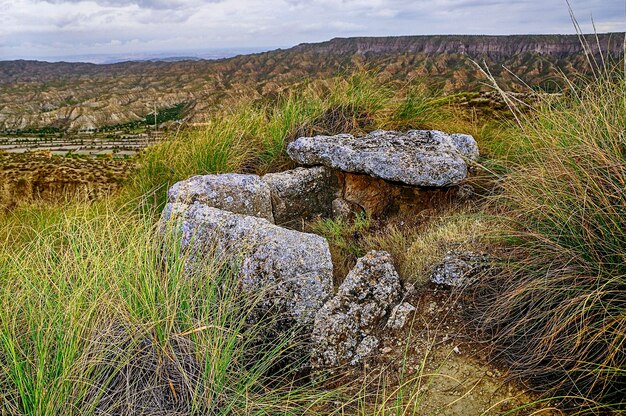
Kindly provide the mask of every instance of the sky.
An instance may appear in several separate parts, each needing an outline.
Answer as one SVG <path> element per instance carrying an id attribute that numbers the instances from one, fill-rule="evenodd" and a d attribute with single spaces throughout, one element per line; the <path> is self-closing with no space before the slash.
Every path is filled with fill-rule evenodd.
<path id="1" fill-rule="evenodd" d="M 271 49 L 291 46 L 304 42 L 316 42 L 338 37 L 449 34 L 512 34 L 575 33 L 565 0 L 0 0 L 0 60 L 15 59 L 55 60 L 95 55 L 147 55 L 152 54 L 193 55 L 195 51 L 217 49 Z M 625 0 L 569 0 L 572 8 L 584 31 L 592 32 L 592 20 L 598 32 L 626 31 Z"/>

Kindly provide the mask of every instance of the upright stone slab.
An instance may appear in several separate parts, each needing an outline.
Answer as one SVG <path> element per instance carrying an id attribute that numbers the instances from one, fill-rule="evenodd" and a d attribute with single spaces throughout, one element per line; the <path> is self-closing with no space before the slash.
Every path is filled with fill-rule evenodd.
<path id="1" fill-rule="evenodd" d="M 357 137 L 347 134 L 328 136 L 302 137 L 289 144 L 287 152 L 292 159 L 301 165 L 322 165 L 345 172 L 365 174 L 386 180 L 421 187 L 444 187 L 458 185 L 467 177 L 467 167 L 466 160 L 475 160 L 478 156 L 478 148 L 472 136 L 459 134 L 451 135 L 435 130 L 413 130 L 405 133 L 379 130 L 362 137 Z"/>
<path id="2" fill-rule="evenodd" d="M 311 364 L 313 368 L 330 368 L 342 365 L 357 365 L 366 357 L 375 353 L 379 341 L 375 332 L 379 328 L 383 327 L 394 305 L 398 304 L 402 298 L 402 289 L 399 277 L 392 263 L 390 254 L 383 251 L 372 251 L 360 259 L 341 285 L 336 295 L 323 305 L 316 315 L 312 333 Z"/>
<path id="3" fill-rule="evenodd" d="M 212 207 L 229 211 L 233 213 L 263 218 L 273 223 L 274 221 L 272 210 L 271 193 L 269 185 L 256 175 L 230 173 L 226 174 L 196 176 L 177 183 L 171 187 L 168 193 L 168 202 L 173 203 L 192 204 L 196 202 Z"/>
<path id="4" fill-rule="evenodd" d="M 293 170 L 265 175 L 261 178 L 270 186 L 275 223 L 292 228 L 301 229 L 302 221 L 320 217 L 329 218 L 332 213 L 332 201 L 338 196 L 339 188 L 336 175 L 326 167 L 319 166 L 311 168 L 298 168 Z"/>
<path id="5" fill-rule="evenodd" d="M 187 256 L 186 264 L 188 275 L 193 276 L 201 272 L 204 256 L 211 251 L 240 263 L 240 288 L 245 293 L 257 294 L 266 291 L 265 297 L 254 316 L 261 316 L 268 311 L 279 314 L 286 324 L 302 326 L 305 332 L 310 331 L 315 314 L 332 294 L 332 263 L 327 241 L 319 236 L 278 227 L 261 218 L 235 214 L 207 206 L 197 201 L 191 204 L 171 203 L 166 206 L 161 219 L 162 228 L 179 234 L 182 249 Z"/>

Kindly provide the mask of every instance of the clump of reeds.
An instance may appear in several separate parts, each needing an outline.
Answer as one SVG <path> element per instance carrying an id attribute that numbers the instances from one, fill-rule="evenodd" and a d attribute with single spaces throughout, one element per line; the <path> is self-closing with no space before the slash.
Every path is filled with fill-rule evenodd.
<path id="1" fill-rule="evenodd" d="M 587 410 L 624 409 L 626 393 L 626 91 L 624 74 L 602 66 L 591 79 L 571 81 L 561 97 L 544 98 L 538 107 L 526 115 L 518 113 L 521 132 L 519 140 L 524 142 L 522 163 L 512 167 L 501 185 L 503 191 L 495 202 L 518 232 L 510 236 L 510 255 L 500 272 L 483 280 L 476 294 L 475 312 L 480 328 L 495 341 L 497 356 L 509 364 L 516 375 L 532 380 L 539 389 L 564 399 L 583 399 Z"/>

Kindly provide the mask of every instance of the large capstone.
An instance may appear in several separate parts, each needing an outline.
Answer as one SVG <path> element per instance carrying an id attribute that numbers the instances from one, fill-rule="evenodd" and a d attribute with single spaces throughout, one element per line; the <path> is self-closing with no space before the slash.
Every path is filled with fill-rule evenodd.
<path id="1" fill-rule="evenodd" d="M 270 186 L 274 219 L 276 224 L 298 229 L 302 228 L 303 221 L 310 220 L 319 217 L 330 218 L 332 211 L 332 201 L 338 196 L 339 188 L 337 177 L 331 170 L 325 167 L 320 166 L 311 168 L 298 168 L 289 171 L 267 174 L 261 178 Z"/>
<path id="2" fill-rule="evenodd" d="M 272 210 L 271 193 L 269 185 L 256 175 L 226 173 L 225 174 L 196 176 L 177 183 L 171 187 L 168 193 L 168 202 L 175 203 L 191 204 L 198 202 L 208 206 L 225 210 L 238 214 L 260 217 L 274 223 Z"/>
<path id="3" fill-rule="evenodd" d="M 332 279 L 333 269 L 328 243 L 325 239 L 317 235 L 304 233 L 276 226 L 262 218 L 240 215 L 207 206 L 198 202 L 191 204 L 169 203 L 163 213 L 161 228 L 175 233 L 180 240 L 181 249 L 186 256 L 186 267 L 188 275 L 195 277 L 202 272 L 203 259 L 209 252 L 229 258 L 239 266 L 240 287 L 243 292 L 253 294 L 264 293 L 265 298 L 252 315 L 260 317 L 268 313 L 281 317 L 282 327 L 300 325 L 308 334 L 316 313 L 333 293 Z"/>
<path id="4" fill-rule="evenodd" d="M 400 302 L 402 297 L 402 289 L 399 277 L 392 263 L 390 254 L 383 251 L 371 251 L 365 256 L 359 259 L 340 287 L 336 295 L 327 302 L 316 315 L 312 335 L 312 351 L 311 364 L 313 368 L 331 368 L 343 365 L 356 365 L 368 356 L 374 354 L 379 343 L 376 330 L 383 328 L 394 306 Z"/>
<path id="5" fill-rule="evenodd" d="M 405 133 L 379 130 L 362 137 L 357 137 L 347 134 L 328 136 L 302 137 L 289 144 L 287 152 L 294 161 L 303 165 L 322 165 L 345 172 L 360 173 L 395 182 L 424 187 L 444 187 L 458 185 L 466 178 L 468 171 L 467 161 L 478 159 L 478 148 L 472 136 L 460 134 L 451 135 L 435 130 L 413 130 Z"/>

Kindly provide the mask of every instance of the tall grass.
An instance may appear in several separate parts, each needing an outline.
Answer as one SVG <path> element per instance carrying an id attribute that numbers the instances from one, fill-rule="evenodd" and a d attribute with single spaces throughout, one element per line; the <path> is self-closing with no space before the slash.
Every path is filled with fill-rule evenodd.
<path id="1" fill-rule="evenodd" d="M 235 271 L 220 257 L 210 257 L 202 279 L 188 279 L 182 272 L 183 257 L 177 254 L 175 241 L 167 241 L 170 255 L 164 258 L 161 242 L 150 219 L 102 207 L 99 214 L 77 208 L 58 212 L 52 224 L 34 223 L 23 243 L 0 252 L 0 384 L 2 413 L 14 415 L 165 414 L 303 414 L 318 405 L 324 395 L 307 383 L 298 384 L 294 368 L 275 373 L 271 371 L 298 343 L 289 337 L 270 346 L 257 344 L 266 327 L 249 324 L 247 317 L 257 299 L 253 296 L 242 297 L 235 288 Z"/>
<path id="2" fill-rule="evenodd" d="M 429 128 L 440 126 L 447 116 L 447 112 L 442 107 L 446 101 L 436 99 L 432 92 L 420 86 L 384 84 L 376 79 L 375 74 L 364 72 L 358 72 L 350 76 L 339 77 L 329 80 L 312 81 L 285 91 L 272 99 L 251 100 L 246 97 L 232 100 L 229 109 L 220 111 L 211 118 L 206 126 L 185 131 L 172 140 L 146 149 L 139 159 L 139 169 L 127 187 L 124 201 L 142 198 L 143 205 L 150 211 L 153 206 L 162 207 L 165 201 L 165 194 L 170 185 L 194 175 L 240 171 L 263 173 L 285 169 L 292 166 L 285 153 L 287 144 L 299 136 L 321 134 L 362 133 L 379 128 L 394 129 Z"/>
<path id="3" fill-rule="evenodd" d="M 481 329 L 491 335 L 497 346 L 498 356 L 506 360 L 517 375 L 533 380 L 539 388 L 562 397 L 583 399 L 590 410 L 605 407 L 623 410 L 626 405 L 626 233 L 626 94 L 624 74 L 600 74 L 595 80 L 572 83 L 562 99 L 545 102 L 528 116 L 520 115 L 523 140 L 531 144 L 523 165 L 516 165 L 502 183 L 503 193 L 497 202 L 519 232 L 514 237 L 508 266 L 498 274 L 485 280 L 478 293 L 477 312 Z"/>

